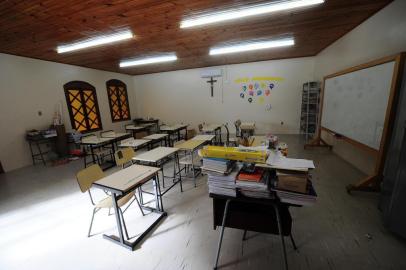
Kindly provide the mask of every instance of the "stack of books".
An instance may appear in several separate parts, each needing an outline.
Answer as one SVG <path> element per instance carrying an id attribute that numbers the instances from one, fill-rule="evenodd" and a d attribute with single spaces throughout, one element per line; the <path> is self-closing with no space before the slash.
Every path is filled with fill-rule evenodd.
<path id="1" fill-rule="evenodd" d="M 315 191 L 311 181 L 309 179 L 307 183 L 308 188 L 306 193 L 302 193 L 296 192 L 277 189 L 272 189 L 275 191 L 281 202 L 297 205 L 308 206 L 310 206 L 316 203 L 317 199 L 317 195 Z"/>
<path id="2" fill-rule="evenodd" d="M 277 195 L 282 202 L 298 205 L 313 205 L 317 200 L 317 195 L 313 187 L 311 180 L 311 174 L 308 173 L 308 171 L 282 170 L 277 170 L 277 180 L 272 185 L 272 190 L 276 192 Z"/>
<path id="3" fill-rule="evenodd" d="M 236 186 L 244 196 L 256 198 L 271 198 L 273 197 L 269 187 L 269 173 L 262 168 L 257 167 L 250 171 L 242 169 L 239 173 L 236 180 Z"/>
<path id="4" fill-rule="evenodd" d="M 239 166 L 235 166 L 237 162 L 229 160 L 217 158 L 204 158 L 203 161 L 202 171 L 208 174 L 208 181 L 209 193 L 234 197 L 236 197 L 236 191 L 235 180 L 240 168 Z"/>
<path id="5" fill-rule="evenodd" d="M 209 172 L 221 174 L 228 174 L 232 171 L 234 167 L 236 162 L 235 161 L 219 158 L 203 158 L 203 163 L 202 170 L 203 170 L 209 173 Z"/>

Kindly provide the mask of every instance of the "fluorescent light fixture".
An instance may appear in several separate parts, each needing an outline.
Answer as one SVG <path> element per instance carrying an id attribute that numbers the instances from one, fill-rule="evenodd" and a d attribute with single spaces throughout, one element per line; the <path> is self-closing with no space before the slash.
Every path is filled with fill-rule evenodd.
<path id="1" fill-rule="evenodd" d="M 128 39 L 133 38 L 133 33 L 129 30 L 121 32 L 115 34 L 107 35 L 102 36 L 89 39 L 74 43 L 66 45 L 58 46 L 57 48 L 57 52 L 59 53 L 63 53 L 82 49 L 106 44 L 112 43 Z"/>
<path id="2" fill-rule="evenodd" d="M 119 66 L 122 67 L 126 67 L 142 65 L 151 64 L 156 63 L 173 61 L 177 60 L 177 58 L 176 54 L 170 54 L 166 55 L 158 56 L 142 58 L 135 59 L 131 59 L 120 62 Z"/>
<path id="3" fill-rule="evenodd" d="M 250 6 L 243 8 L 236 9 L 232 9 L 205 15 L 194 18 L 188 19 L 181 21 L 180 28 L 185 28 L 225 21 L 259 15 L 281 11 L 298 8 L 319 4 L 324 3 L 325 0 L 289 0 L 291 1 L 270 2 L 272 3 Z"/>
<path id="4" fill-rule="evenodd" d="M 248 42 L 236 45 L 225 46 L 223 47 L 211 48 L 209 54 L 212 55 L 226 54 L 240 52 L 258 50 L 263 49 L 274 48 L 279 47 L 290 46 L 294 45 L 294 39 L 292 38 L 285 38 L 287 39 L 273 40 L 264 41 Z"/>

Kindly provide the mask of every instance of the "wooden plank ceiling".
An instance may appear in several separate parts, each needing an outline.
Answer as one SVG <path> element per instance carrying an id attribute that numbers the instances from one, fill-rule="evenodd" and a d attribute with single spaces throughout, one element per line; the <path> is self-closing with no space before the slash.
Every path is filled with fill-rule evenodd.
<path id="1" fill-rule="evenodd" d="M 166 1 L 148 0 L 89 0 L 35 0 L 17 1 L 0 1 L 0 52 L 86 67 L 135 75 L 148 73 L 265 60 L 312 56 L 316 54 L 392 1 L 386 0 L 328 0 L 323 4 L 313 7 L 292 11 L 266 15 L 253 18 L 186 29 L 179 29 L 181 19 L 200 12 L 215 11 L 241 5 L 265 2 L 259 1 L 225 0 L 170 0 Z M 296 43 L 294 47 L 273 49 L 222 56 L 208 56 L 209 47 L 228 42 L 275 37 L 289 35 L 294 37 Z M 112 45 L 107 45 L 64 54 L 57 54 L 55 48 L 59 45 L 114 31 L 129 27 L 137 37 Z M 164 52 L 175 52 L 179 58 L 176 62 L 127 68 L 119 68 L 118 64 L 120 60 Z"/>

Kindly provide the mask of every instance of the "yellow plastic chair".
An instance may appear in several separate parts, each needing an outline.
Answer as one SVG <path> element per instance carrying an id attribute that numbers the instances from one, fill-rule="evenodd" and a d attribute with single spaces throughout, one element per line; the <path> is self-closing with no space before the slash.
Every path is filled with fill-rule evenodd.
<path id="1" fill-rule="evenodd" d="M 90 189 L 93 183 L 101 178 L 106 177 L 99 165 L 95 164 L 80 171 L 76 174 L 76 178 L 82 193 L 88 192 L 91 202 L 94 207 L 90 225 L 88 232 L 88 237 L 92 236 L 91 235 L 91 231 L 95 214 L 101 209 L 109 209 L 113 208 L 113 201 L 111 195 L 105 198 L 96 203 L 94 201 Z M 118 200 L 117 204 L 118 204 L 119 213 L 114 214 L 118 214 L 121 219 L 127 239 L 129 239 L 127 230 L 124 219 L 123 214 L 133 202 L 136 198 L 135 196 L 135 192 L 132 192 Z M 130 201 L 133 196 L 135 198 L 127 207 L 124 211 L 120 208 Z M 144 214 L 139 204 L 143 216 Z"/>
<path id="2" fill-rule="evenodd" d="M 133 162 L 132 159 L 135 155 L 135 151 L 130 147 L 126 148 L 124 148 L 116 151 L 115 153 L 115 157 L 116 165 L 118 166 L 122 166 L 120 167 L 125 168 L 126 164 L 129 164 L 130 162 L 131 166 Z"/>

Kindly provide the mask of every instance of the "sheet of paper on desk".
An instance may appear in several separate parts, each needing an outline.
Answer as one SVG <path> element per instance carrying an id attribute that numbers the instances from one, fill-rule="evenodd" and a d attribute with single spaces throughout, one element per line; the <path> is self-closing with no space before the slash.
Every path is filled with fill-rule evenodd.
<path id="1" fill-rule="evenodd" d="M 314 164 L 312 160 L 300 159 L 288 158 L 284 157 L 279 153 L 281 152 L 271 152 L 268 158 L 266 163 L 272 166 L 287 169 L 304 168 L 313 169 L 315 168 Z"/>

